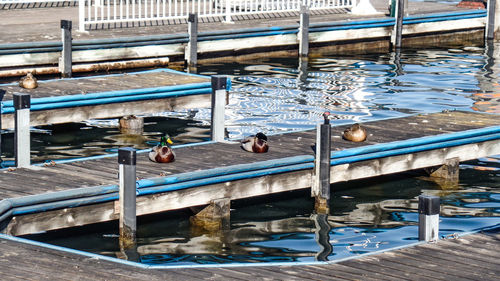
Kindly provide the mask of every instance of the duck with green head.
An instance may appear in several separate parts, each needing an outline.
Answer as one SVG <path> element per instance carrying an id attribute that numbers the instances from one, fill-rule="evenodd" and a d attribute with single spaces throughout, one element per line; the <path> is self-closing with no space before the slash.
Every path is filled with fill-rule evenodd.
<path id="1" fill-rule="evenodd" d="M 253 136 L 248 137 L 241 141 L 241 148 L 245 150 L 245 151 L 257 153 L 264 153 L 268 151 L 269 147 L 267 137 L 262 133 L 260 132 Z"/>
<path id="2" fill-rule="evenodd" d="M 175 159 L 175 154 L 170 145 L 173 144 L 173 143 L 168 134 L 165 134 L 165 136 L 162 136 L 159 144 L 152 148 L 152 149 L 149 153 L 149 159 L 154 162 L 161 163 L 166 163 L 173 162 Z"/>

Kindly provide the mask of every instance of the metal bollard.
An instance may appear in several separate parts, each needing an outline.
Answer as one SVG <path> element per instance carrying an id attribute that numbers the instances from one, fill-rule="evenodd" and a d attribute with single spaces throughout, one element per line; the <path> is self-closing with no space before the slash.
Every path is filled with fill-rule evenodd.
<path id="1" fill-rule="evenodd" d="M 402 29 L 403 25 L 404 9 L 404 0 L 396 0 L 395 24 L 392 36 L 391 37 L 391 41 L 393 48 L 393 49 L 397 49 L 401 48 L 402 44 Z"/>
<path id="2" fill-rule="evenodd" d="M 418 197 L 419 201 L 418 207 L 419 213 L 419 241 L 438 241 L 439 225 L 440 199 L 440 198 L 436 196 L 421 195 Z"/>
<path id="3" fill-rule="evenodd" d="M 488 0 L 487 3 L 487 19 L 485 35 L 485 39 L 488 40 L 493 40 L 495 36 L 494 37 L 495 29 L 495 25 L 498 25 L 495 20 L 496 14 L 496 0 Z"/>
<path id="4" fill-rule="evenodd" d="M 303 5 L 302 5 L 300 9 L 300 23 L 298 35 L 299 47 L 299 56 L 308 56 L 309 50 L 309 18 L 310 18 L 309 14 L 309 10 L 307 6 Z"/>
<path id="5" fill-rule="evenodd" d="M 133 247 L 136 245 L 136 231 L 137 227 L 136 222 L 136 150 L 129 147 L 118 149 L 119 177 L 119 207 L 120 213 L 119 220 L 120 248 L 125 249 Z"/>
<path id="6" fill-rule="evenodd" d="M 6 93 L 6 91 L 2 89 L 0 89 L 0 163 L 2 161 L 1 158 L 1 147 L 2 139 L 1 135 L 2 121 L 2 108 L 3 104 L 1 102 L 2 101 L 4 96 Z"/>
<path id="7" fill-rule="evenodd" d="M 30 166 L 30 99 L 30 94 L 16 93 L 13 96 L 13 100 L 15 111 L 15 117 L 14 115 L 15 123 L 15 163 L 16 167 L 21 168 L 25 168 Z"/>
<path id="8" fill-rule="evenodd" d="M 187 66 L 196 66 L 197 64 L 197 43 L 198 21 L 198 17 L 197 13 L 191 13 L 188 17 L 188 32 L 189 40 L 185 53 L 185 59 Z"/>
<path id="9" fill-rule="evenodd" d="M 331 128 L 329 123 L 328 114 L 324 113 L 324 123 L 317 126 L 316 146 L 315 169 L 312 190 L 311 188 L 312 196 L 316 198 L 316 209 L 322 209 L 321 213 L 328 212 L 328 202 L 330 198 L 330 162 L 331 140 Z"/>
<path id="10" fill-rule="evenodd" d="M 212 123 L 211 132 L 211 137 L 212 141 L 220 142 L 224 140 L 224 114 L 226 102 L 226 93 L 227 77 L 220 75 L 214 75 L 211 79 L 212 85 L 212 89 L 211 110 L 212 108 L 211 117 L 211 125 Z"/>
<path id="11" fill-rule="evenodd" d="M 62 49 L 61 56 L 59 60 L 59 69 L 61 73 L 62 77 L 67 78 L 72 76 L 72 37 L 71 33 L 72 25 L 72 21 L 68 20 L 61 20 L 60 25 L 61 23 L 62 35 Z"/>

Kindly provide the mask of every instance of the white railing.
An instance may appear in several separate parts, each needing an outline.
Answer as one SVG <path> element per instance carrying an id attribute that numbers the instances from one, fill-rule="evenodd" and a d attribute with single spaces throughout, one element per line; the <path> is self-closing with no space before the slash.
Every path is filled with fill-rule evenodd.
<path id="1" fill-rule="evenodd" d="M 85 31 L 87 25 L 96 24 L 124 23 L 176 19 L 186 19 L 190 13 L 197 13 L 199 18 L 208 17 L 224 17 L 227 22 L 231 22 L 231 16 L 269 13 L 291 11 L 299 11 L 302 4 L 308 6 L 311 10 L 322 9 L 345 8 L 352 8 L 356 0 L 79 0 L 79 31 Z"/>

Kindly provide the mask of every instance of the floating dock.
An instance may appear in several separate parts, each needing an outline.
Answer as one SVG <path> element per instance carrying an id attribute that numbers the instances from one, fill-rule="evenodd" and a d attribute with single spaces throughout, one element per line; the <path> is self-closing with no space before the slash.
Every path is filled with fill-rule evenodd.
<path id="1" fill-rule="evenodd" d="M 210 77 L 180 72 L 168 69 L 158 69 L 156 70 L 146 71 L 123 74 L 103 75 L 82 78 L 62 79 L 39 81 L 39 86 L 34 89 L 23 89 L 17 83 L 0 85 L 0 90 L 6 91 L 2 104 L 2 129 L 14 128 L 14 116 L 13 93 L 22 93 L 31 95 L 30 126 L 76 122 L 92 119 L 120 117 L 130 115 L 139 115 L 195 108 L 210 107 L 211 101 L 210 96 L 212 92 Z"/>
<path id="2" fill-rule="evenodd" d="M 176 161 L 168 164 L 160 164 L 149 161 L 146 151 L 137 153 L 137 215 L 142 215 L 195 206 L 202 206 L 220 199 L 234 200 L 312 187 L 314 160 L 315 130 L 271 136 L 269 153 L 259 154 L 249 153 L 241 149 L 238 143 L 206 143 L 176 147 Z M 452 111 L 369 122 L 364 124 L 369 135 L 365 142 L 355 143 L 343 140 L 341 135 L 346 126 L 333 126 L 332 131 L 332 149 L 330 157 L 330 183 L 353 180 L 442 165 L 451 159 L 465 161 L 500 153 L 500 129 L 496 115 L 467 112 Z M 118 165 L 116 155 L 101 156 L 82 161 L 61 161 L 30 168 L 6 169 L 1 171 L 0 190 L 0 220 L 4 222 L 3 232 L 14 235 L 20 235 L 61 228 L 70 227 L 118 219 Z"/>

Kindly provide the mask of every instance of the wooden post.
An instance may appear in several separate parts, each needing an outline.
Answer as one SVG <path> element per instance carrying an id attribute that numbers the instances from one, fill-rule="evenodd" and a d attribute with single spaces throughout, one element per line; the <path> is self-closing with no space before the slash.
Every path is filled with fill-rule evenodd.
<path id="1" fill-rule="evenodd" d="M 25 168 L 30 166 L 30 98 L 30 94 L 16 93 L 13 96 L 15 112 L 15 163 L 16 167 L 21 168 Z"/>
<path id="2" fill-rule="evenodd" d="M 418 209 L 419 211 L 419 241 L 438 241 L 439 225 L 440 199 L 440 198 L 436 196 L 421 195 L 418 197 L 419 201 Z"/>
<path id="3" fill-rule="evenodd" d="M 485 32 L 485 40 L 493 40 L 495 37 L 495 32 L 496 28 L 495 27 L 497 24 L 495 18 L 497 16 L 496 11 L 496 0 L 488 0 L 487 3 L 487 20 Z"/>
<path id="4" fill-rule="evenodd" d="M 392 36 L 391 37 L 391 44 L 392 42 L 393 49 L 397 49 L 401 48 L 402 44 L 402 29 L 403 25 L 404 7 L 404 0 L 396 0 L 396 1 L 395 24 Z"/>
<path id="5" fill-rule="evenodd" d="M 310 18 L 309 14 L 309 10 L 307 6 L 303 5 L 302 5 L 300 9 L 300 22 L 298 35 L 299 47 L 299 56 L 308 56 L 309 50 L 309 18 Z"/>
<path id="6" fill-rule="evenodd" d="M 441 188 L 446 190 L 451 189 L 458 187 L 459 181 L 459 166 L 460 162 L 458 157 L 454 158 L 446 159 L 444 164 L 440 166 L 436 167 L 428 168 L 426 170 L 432 180 L 438 184 Z"/>
<path id="7" fill-rule="evenodd" d="M 118 149 L 119 177 L 119 207 L 120 213 L 119 218 L 120 248 L 123 249 L 133 248 L 136 244 L 136 164 L 136 150 L 129 147 Z"/>
<path id="8" fill-rule="evenodd" d="M 217 231 L 222 230 L 229 230 L 230 226 L 230 198 L 220 198 L 222 199 L 212 200 L 209 205 L 190 218 L 190 221 L 193 226 L 209 232 Z"/>
<path id="9" fill-rule="evenodd" d="M 185 61 L 187 66 L 189 67 L 196 66 L 197 64 L 197 43 L 198 21 L 198 17 L 197 13 L 190 13 L 188 17 L 188 31 L 189 41 L 187 45 L 187 47 L 185 51 Z"/>
<path id="10" fill-rule="evenodd" d="M 66 20 L 61 20 L 60 24 L 62 31 L 62 49 L 61 56 L 59 59 L 59 69 L 61 73 L 62 77 L 68 78 L 72 76 L 72 37 L 71 33 L 72 25 L 72 21 Z"/>
<path id="11" fill-rule="evenodd" d="M 315 170 L 312 182 L 313 184 L 311 189 L 312 195 L 315 199 L 315 210 L 319 213 L 329 213 L 329 207 L 328 207 L 330 196 L 330 162 L 331 140 L 331 129 L 328 117 L 325 112 L 324 117 L 324 124 L 318 124 L 317 127 L 316 148 L 315 165 Z"/>
<path id="12" fill-rule="evenodd" d="M 224 140 L 225 131 L 224 124 L 224 114 L 226 102 L 226 93 L 227 77 L 220 75 L 215 75 L 211 77 L 212 86 L 212 90 L 211 109 L 212 107 L 211 116 L 212 127 L 211 130 L 211 138 L 213 141 L 220 142 Z"/>
<path id="13" fill-rule="evenodd" d="M 320 250 L 315 256 L 316 261 L 328 261 L 328 256 L 333 252 L 333 248 L 330 242 L 329 234 L 331 227 L 328 222 L 328 215 L 324 214 L 314 214 L 313 217 L 315 224 L 315 241 L 319 244 Z"/>

